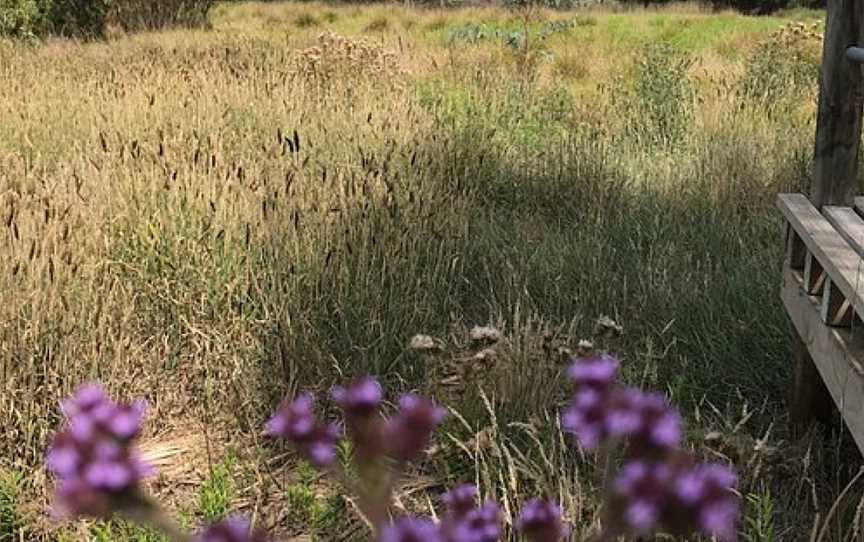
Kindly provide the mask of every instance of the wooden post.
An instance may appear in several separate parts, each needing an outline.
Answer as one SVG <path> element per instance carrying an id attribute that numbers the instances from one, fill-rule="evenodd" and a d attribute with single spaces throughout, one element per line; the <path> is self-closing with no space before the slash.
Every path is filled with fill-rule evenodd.
<path id="1" fill-rule="evenodd" d="M 814 172 L 810 199 L 819 210 L 825 205 L 842 205 L 851 206 L 858 191 L 857 180 L 857 155 L 861 136 L 862 114 L 862 67 L 848 59 L 845 52 L 848 47 L 864 43 L 864 3 L 859 0 L 829 0 L 821 74 L 816 137 Z"/>
<path id="2" fill-rule="evenodd" d="M 826 205 L 851 205 L 859 189 L 857 181 L 857 161 L 862 125 L 862 93 L 864 89 L 861 66 L 847 58 L 846 50 L 851 46 L 864 45 L 864 2 L 860 0 L 828 0 L 827 16 L 821 73 L 813 176 L 809 198 L 819 210 Z M 789 403 L 791 420 L 800 428 L 808 426 L 815 420 L 828 421 L 833 410 L 833 402 L 804 342 L 793 327 L 792 331 L 793 381 Z"/>

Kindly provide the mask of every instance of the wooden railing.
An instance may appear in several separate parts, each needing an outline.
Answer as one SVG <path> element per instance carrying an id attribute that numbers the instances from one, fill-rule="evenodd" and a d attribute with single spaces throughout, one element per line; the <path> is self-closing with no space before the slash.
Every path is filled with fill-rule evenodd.
<path id="1" fill-rule="evenodd" d="M 864 452 L 864 417 L 860 379 L 855 373 L 853 359 L 862 359 L 853 332 L 863 313 L 860 279 L 861 222 L 855 210 L 854 197 L 862 193 L 858 180 L 858 156 L 861 139 L 864 98 L 864 80 L 861 63 L 864 59 L 864 0 L 829 0 L 820 76 L 813 173 L 807 196 L 780 196 L 779 203 L 789 224 L 787 263 L 784 272 L 783 297 L 793 322 L 792 345 L 793 376 L 789 400 L 790 416 L 795 426 L 804 429 L 814 420 L 829 420 L 832 416 L 832 403 L 837 404 L 853 432 L 859 448 Z"/>
<path id="2" fill-rule="evenodd" d="M 793 324 L 810 355 L 823 382 L 859 448 L 864 451 L 864 335 L 864 220 L 864 198 L 857 198 L 853 207 L 825 206 L 821 214 L 805 196 L 798 194 L 780 194 L 777 203 L 787 222 L 787 246 L 783 277 L 782 299 Z"/>

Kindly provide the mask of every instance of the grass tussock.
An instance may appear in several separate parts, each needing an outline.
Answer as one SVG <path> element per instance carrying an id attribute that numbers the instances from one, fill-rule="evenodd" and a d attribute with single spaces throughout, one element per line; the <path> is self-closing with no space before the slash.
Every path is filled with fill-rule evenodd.
<path id="1" fill-rule="evenodd" d="M 222 515 L 235 505 L 256 506 L 258 521 L 281 534 L 363 538 L 363 526 L 346 502 L 307 471 L 270 450 L 256 451 L 261 422 L 282 396 L 306 387 L 321 391 L 351 375 L 376 374 L 392 389 L 418 389 L 439 396 L 455 412 L 433 453 L 402 491 L 405 508 L 423 510 L 436 490 L 452 481 L 475 481 L 510 514 L 528 493 L 556 496 L 583 537 L 597 521 L 597 465 L 565 443 L 555 415 L 566 395 L 562 363 L 586 336 L 622 355 L 629 382 L 665 391 L 687 414 L 691 446 L 707 456 L 726 457 L 740 468 L 747 507 L 742 531 L 748 540 L 797 540 L 824 527 L 823 540 L 845 540 L 861 494 L 855 487 L 825 516 L 850 478 L 842 444 L 790 437 L 782 403 L 789 370 L 786 319 L 776 294 L 782 246 L 773 195 L 806 186 L 811 159 L 816 77 L 810 12 L 760 19 L 679 9 L 577 13 L 540 11 L 527 27 L 505 9 L 413 10 L 399 6 L 334 7 L 316 4 L 220 4 L 212 14 L 213 32 L 187 30 L 119 37 L 110 43 L 53 42 L 37 47 L 0 43 L 0 399 L 0 537 L 12 530 L 25 539 L 88 536 L 101 540 L 154 539 L 121 522 L 87 525 L 84 535 L 47 523 L 40 508 L 49 485 L 38 466 L 58 420 L 57 401 L 82 381 L 99 378 L 115 395 L 147 397 L 151 405 L 148 443 L 168 452 L 153 490 L 169 495 L 187 524 Z M 491 352 L 471 344 L 468 329 L 479 324 L 496 325 L 504 336 Z M 407 348 L 416 333 L 432 336 L 437 354 Z M 624 333 L 594 332 L 601 316 L 611 317 Z M 176 477 L 201 482 L 193 491 L 176 490 Z"/>

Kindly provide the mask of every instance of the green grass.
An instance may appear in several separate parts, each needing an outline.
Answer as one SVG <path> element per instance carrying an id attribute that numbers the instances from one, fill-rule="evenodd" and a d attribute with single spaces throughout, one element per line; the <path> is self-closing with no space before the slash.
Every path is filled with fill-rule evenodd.
<path id="1" fill-rule="evenodd" d="M 769 490 L 764 492 L 754 493 L 746 496 L 746 501 L 751 511 L 744 521 L 746 525 L 744 539 L 748 542 L 766 542 L 776 540 L 776 535 L 774 527 L 774 503 Z"/>
<path id="2" fill-rule="evenodd" d="M 22 490 L 23 476 L 13 471 L 0 470 L 0 541 L 10 541 L 14 540 L 16 535 L 22 527 L 22 519 L 18 507 L 20 503 Z"/>
<path id="3" fill-rule="evenodd" d="M 169 542 L 169 539 L 154 530 L 123 521 L 119 520 L 108 522 L 100 522 L 90 527 L 88 539 L 92 542 Z"/>
<path id="4" fill-rule="evenodd" d="M 197 509 L 200 516 L 209 524 L 223 519 L 231 513 L 237 490 L 233 470 L 235 461 L 229 456 L 213 467 L 209 477 L 204 482 L 199 489 Z"/>

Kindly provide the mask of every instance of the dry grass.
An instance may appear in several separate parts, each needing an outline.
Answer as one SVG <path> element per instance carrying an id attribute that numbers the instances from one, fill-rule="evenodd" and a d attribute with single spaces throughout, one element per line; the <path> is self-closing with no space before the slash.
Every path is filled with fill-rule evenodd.
<path id="1" fill-rule="evenodd" d="M 144 396 L 152 403 L 145 446 L 165 464 L 153 488 L 195 523 L 195 489 L 227 452 L 239 455 L 237 504 L 286 536 L 302 534 L 297 521 L 313 522 L 320 537 L 363 532 L 349 505 L 332 503 L 333 489 L 300 475 L 284 453 L 258 441 L 261 422 L 282 395 L 307 387 L 320 391 L 351 374 L 374 373 L 392 389 L 416 388 L 439 395 L 457 414 L 440 439 L 441 446 L 405 488 L 402 504 L 424 510 L 442 484 L 473 479 L 507 505 L 508 518 L 525 495 L 537 491 L 558 497 L 583 534 L 597 521 L 596 472 L 592 462 L 565 445 L 554 414 L 564 397 L 560 351 L 573 350 L 603 313 L 625 324 L 625 336 L 602 344 L 623 354 L 629 381 L 667 391 L 691 421 L 693 448 L 729 458 L 743 469 L 744 493 L 773 499 L 776 539 L 799 540 L 846 484 L 843 453 L 817 440 L 794 440 L 784 425 L 782 395 L 787 369 L 784 315 L 776 299 L 774 273 L 781 249 L 772 195 L 805 183 L 811 147 L 814 84 L 789 84 L 816 54 L 803 47 L 801 65 L 766 75 L 754 68 L 755 46 L 788 21 L 679 10 L 579 13 L 592 19 L 548 38 L 526 84 L 521 56 L 498 38 L 459 43 L 455 31 L 475 22 L 506 32 L 518 29 L 519 20 L 503 9 L 415 10 L 399 6 L 337 7 L 319 4 L 246 3 L 216 8 L 213 30 L 119 36 L 105 44 L 53 41 L 38 47 L 0 43 L 0 384 L 0 471 L 28 473 L 17 509 L 26 518 L 23 539 L 61 537 L 43 516 L 47 482 L 38 466 L 57 421 L 56 402 L 84 380 L 99 379 L 118 397 Z M 632 44 L 664 40 L 695 59 L 681 79 L 640 68 Z M 470 326 L 492 322 L 506 331 L 494 354 L 481 354 L 466 339 Z M 437 337 L 445 350 L 433 358 L 404 348 L 419 331 Z M 306 516 L 286 516 L 284 499 L 310 503 Z M 575 17 L 572 13 L 540 12 L 534 27 Z M 691 114 L 680 132 L 663 124 L 680 110 Z M 854 491 L 835 518 L 856 515 Z M 778 87 L 785 93 L 766 105 L 758 93 Z M 840 522 L 825 539 L 845 540 Z M 722 438 L 701 441 L 712 430 Z"/>

